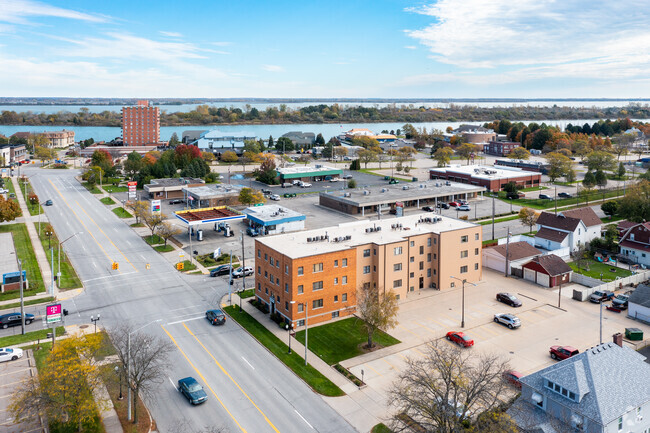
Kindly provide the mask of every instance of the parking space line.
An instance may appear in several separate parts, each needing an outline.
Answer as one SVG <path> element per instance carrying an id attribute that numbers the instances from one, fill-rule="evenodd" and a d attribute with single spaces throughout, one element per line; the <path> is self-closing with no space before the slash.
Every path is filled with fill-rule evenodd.
<path id="1" fill-rule="evenodd" d="M 187 322 L 187 321 L 191 321 L 195 320 L 202 319 L 206 316 L 202 315 L 200 316 L 199 316 L 182 320 L 171 322 L 166 323 L 166 325 L 170 325 Z"/>
<path id="2" fill-rule="evenodd" d="M 435 331 L 428 327 L 416 321 L 412 320 L 412 322 L 428 331 L 428 332 L 435 333 Z"/>
<path id="3" fill-rule="evenodd" d="M 427 320 L 432 322 L 438 326 L 439 327 L 444 329 L 447 326 L 443 324 L 430 317 L 428 317 Z"/>
<path id="4" fill-rule="evenodd" d="M 171 334 L 161 324 L 161 327 L 171 340 L 190 365 L 196 372 L 201 378 L 205 384 L 219 402 L 224 409 L 240 429 L 242 432 L 247 433 L 247 431 L 241 426 L 237 420 L 233 415 L 228 409 L 223 402 L 209 384 L 203 375 L 190 360 L 189 358 L 181 348 Z"/>
<path id="5" fill-rule="evenodd" d="M 487 332 L 492 335 L 497 336 L 501 335 L 501 334 L 493 329 L 492 324 L 488 325 L 485 325 L 480 327 L 483 331 Z M 500 324 L 499 326 L 501 326 Z"/>
<path id="6" fill-rule="evenodd" d="M 401 325 L 398 325 L 398 327 L 414 335 L 419 337 L 420 336 L 416 333 L 408 329 Z"/>
<path id="7" fill-rule="evenodd" d="M 366 365 L 364 366 L 368 368 L 377 374 L 379 376 L 383 376 L 380 372 L 368 364 L 364 364 Z"/>
<path id="8" fill-rule="evenodd" d="M 394 365 L 387 361 L 385 358 L 380 358 L 391 367 L 391 369 L 397 370 Z"/>

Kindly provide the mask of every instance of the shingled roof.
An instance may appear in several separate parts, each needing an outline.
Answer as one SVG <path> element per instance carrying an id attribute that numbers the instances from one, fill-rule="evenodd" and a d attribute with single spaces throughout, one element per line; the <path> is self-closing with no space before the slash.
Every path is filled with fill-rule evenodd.
<path id="1" fill-rule="evenodd" d="M 551 229 L 543 227 L 536 233 L 535 237 L 537 237 L 560 243 L 568 236 L 568 232 L 560 231 Z"/>
<path id="2" fill-rule="evenodd" d="M 538 218 L 536 223 L 541 226 L 546 227 L 550 227 L 559 230 L 570 232 L 574 232 L 580 223 L 581 219 L 567 216 L 561 214 L 559 215 L 555 215 L 551 213 L 546 212 L 542 212 Z"/>
<path id="3" fill-rule="evenodd" d="M 576 218 L 582 220 L 586 227 L 599 226 L 603 223 L 591 207 L 584 207 L 571 210 L 562 211 L 561 214 L 567 217 Z"/>
<path id="4" fill-rule="evenodd" d="M 554 254 L 548 254 L 550 255 L 540 256 L 535 258 L 529 263 L 534 262 L 538 263 L 546 272 L 550 276 L 558 276 L 572 271 L 572 269 L 558 256 Z"/>
<path id="5" fill-rule="evenodd" d="M 542 254 L 542 252 L 528 243 L 524 241 L 517 242 L 511 242 L 508 247 L 504 244 L 488 248 L 496 252 L 505 258 L 506 256 L 506 247 L 508 250 L 508 260 L 518 260 Z"/>
<path id="6" fill-rule="evenodd" d="M 646 307 L 650 308 L 650 286 L 644 284 L 640 284 L 629 297 L 628 302 L 640 305 Z"/>

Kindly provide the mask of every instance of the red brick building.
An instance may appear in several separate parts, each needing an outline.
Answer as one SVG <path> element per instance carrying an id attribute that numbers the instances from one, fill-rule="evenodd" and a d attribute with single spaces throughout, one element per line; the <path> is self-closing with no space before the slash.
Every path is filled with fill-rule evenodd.
<path id="1" fill-rule="evenodd" d="M 141 146 L 149 144 L 157 144 L 160 140 L 160 117 L 159 108 L 150 106 L 148 101 L 138 101 L 136 106 L 122 108 L 122 137 L 123 141 L 126 146 Z"/>
<path id="2" fill-rule="evenodd" d="M 430 179 L 440 179 L 475 185 L 482 186 L 491 191 L 500 191 L 508 182 L 513 182 L 524 188 L 539 186 L 541 179 L 541 173 L 537 173 L 511 167 L 502 167 L 474 165 L 458 166 L 435 168 L 430 169 Z"/>
<path id="3" fill-rule="evenodd" d="M 484 145 L 484 153 L 497 156 L 507 156 L 514 148 L 520 147 L 520 143 L 516 142 L 507 142 L 495 141 L 491 141 Z"/>

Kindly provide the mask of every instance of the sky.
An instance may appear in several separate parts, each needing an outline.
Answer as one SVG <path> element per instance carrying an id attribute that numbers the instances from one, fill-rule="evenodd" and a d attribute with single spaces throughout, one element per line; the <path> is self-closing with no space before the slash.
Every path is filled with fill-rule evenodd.
<path id="1" fill-rule="evenodd" d="M 650 98 L 650 0 L 444 0 L 432 1 L 380 0 L 236 1 L 118 0 L 104 1 L 70 0 L 60 1 L 0 0 L 0 96 L 188 98 L 625 98 Z"/>

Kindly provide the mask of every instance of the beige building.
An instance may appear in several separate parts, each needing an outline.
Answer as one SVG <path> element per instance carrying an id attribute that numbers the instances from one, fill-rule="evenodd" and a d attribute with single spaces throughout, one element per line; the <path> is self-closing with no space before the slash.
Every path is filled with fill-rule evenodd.
<path id="1" fill-rule="evenodd" d="M 48 147 L 52 147 L 56 148 L 67 147 L 71 146 L 75 144 L 75 131 L 61 130 L 63 131 L 47 131 L 40 134 L 48 140 Z"/>
<path id="2" fill-rule="evenodd" d="M 308 310 L 310 324 L 352 314 L 355 309 L 356 290 L 363 286 L 376 288 L 380 291 L 393 290 L 401 301 L 423 290 L 443 290 L 460 286 L 462 278 L 472 282 L 480 281 L 482 274 L 482 242 L 481 227 L 464 221 L 423 213 L 390 219 L 347 223 L 337 226 L 297 233 L 265 237 L 256 239 L 255 293 L 257 298 L 267 305 L 269 312 L 278 314 L 296 326 L 304 325 L 305 309 Z"/>

